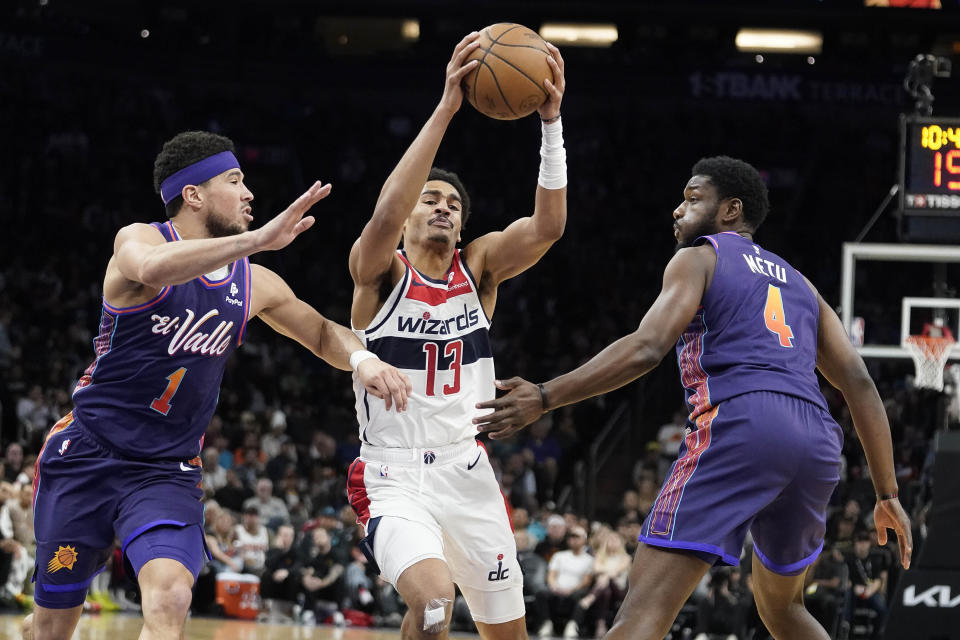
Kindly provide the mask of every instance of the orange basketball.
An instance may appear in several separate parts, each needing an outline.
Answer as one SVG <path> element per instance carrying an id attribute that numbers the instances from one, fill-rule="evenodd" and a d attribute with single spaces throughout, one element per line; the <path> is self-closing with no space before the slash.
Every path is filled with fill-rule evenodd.
<path id="1" fill-rule="evenodd" d="M 546 59 L 549 52 L 543 39 L 534 31 L 519 24 L 499 23 L 486 27 L 481 31 L 480 44 L 466 60 L 478 59 L 480 64 L 463 78 L 463 86 L 467 99 L 479 111 L 489 117 L 502 120 L 511 120 L 523 117 L 533 112 L 547 100 L 548 95 L 543 83 L 544 79 L 554 80 L 552 71 Z"/>

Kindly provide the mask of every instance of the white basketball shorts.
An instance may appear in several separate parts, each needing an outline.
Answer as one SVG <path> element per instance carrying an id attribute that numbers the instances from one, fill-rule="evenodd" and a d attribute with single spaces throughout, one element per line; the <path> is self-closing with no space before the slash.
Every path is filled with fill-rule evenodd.
<path id="1" fill-rule="evenodd" d="M 524 616 L 522 577 L 506 505 L 485 450 L 476 440 L 470 439 L 453 445 L 422 449 L 379 448 L 364 444 L 348 473 L 348 491 L 351 504 L 367 534 L 366 546 L 380 568 L 382 577 L 395 586 L 403 570 L 428 557 L 441 559 L 448 565 L 454 582 L 459 586 L 476 621 L 493 624 L 515 620 Z"/>

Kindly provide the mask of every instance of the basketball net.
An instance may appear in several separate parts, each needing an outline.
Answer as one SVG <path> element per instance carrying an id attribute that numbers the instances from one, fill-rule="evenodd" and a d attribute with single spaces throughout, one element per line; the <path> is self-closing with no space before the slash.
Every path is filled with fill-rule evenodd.
<path id="1" fill-rule="evenodd" d="M 914 385 L 918 388 L 926 388 L 938 391 L 943 391 L 944 383 L 943 377 L 945 365 L 949 357 L 952 347 L 956 342 L 949 328 L 925 325 L 923 334 L 908 336 L 903 346 L 909 351 L 914 362 L 916 371 Z"/>

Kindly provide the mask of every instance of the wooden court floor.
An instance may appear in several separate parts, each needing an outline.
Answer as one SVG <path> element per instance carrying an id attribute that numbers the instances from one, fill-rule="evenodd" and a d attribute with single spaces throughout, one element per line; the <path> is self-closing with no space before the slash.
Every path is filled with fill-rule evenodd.
<path id="1" fill-rule="evenodd" d="M 212 618 L 191 618 L 186 625 L 185 638 L 189 640 L 399 640 L 400 634 L 398 629 L 339 628 L 325 625 L 309 626 L 262 623 Z M 137 640 L 143 619 L 135 615 L 121 614 L 83 615 L 72 640 Z M 20 640 L 19 626 L 23 616 L 15 615 L 0 615 L 0 640 Z M 450 634 L 454 637 L 476 639 L 480 637 L 470 634 Z"/>

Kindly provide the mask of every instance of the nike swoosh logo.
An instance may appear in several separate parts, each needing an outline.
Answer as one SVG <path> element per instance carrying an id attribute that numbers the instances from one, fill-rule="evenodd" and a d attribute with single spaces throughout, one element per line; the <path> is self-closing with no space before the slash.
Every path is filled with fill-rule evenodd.
<path id="1" fill-rule="evenodd" d="M 412 286 L 418 286 L 422 287 L 423 286 L 428 286 L 425 284 L 414 280 L 411 282 Z"/>
<path id="2" fill-rule="evenodd" d="M 467 469 L 470 470 L 475 467 L 479 460 L 483 452 L 479 452 L 477 457 L 473 463 L 472 464 L 468 464 Z"/>
<path id="3" fill-rule="evenodd" d="M 183 471 L 187 471 L 200 470 L 200 467 L 196 467 L 188 465 L 184 464 L 186 463 L 181 462 L 180 465 L 180 469 Z"/>

